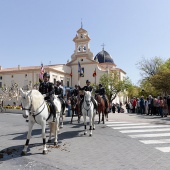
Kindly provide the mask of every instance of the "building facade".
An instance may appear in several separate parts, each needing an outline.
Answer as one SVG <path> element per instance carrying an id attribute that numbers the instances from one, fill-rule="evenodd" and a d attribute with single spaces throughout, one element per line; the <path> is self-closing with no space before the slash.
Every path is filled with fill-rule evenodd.
<path id="1" fill-rule="evenodd" d="M 69 87 L 73 87 L 77 84 L 84 86 L 87 79 L 92 82 L 90 83 L 99 84 L 100 78 L 103 74 L 109 73 L 110 71 L 115 70 L 119 73 L 120 79 L 122 81 L 127 74 L 121 69 L 116 67 L 116 65 L 113 60 L 109 53 L 103 49 L 95 57 L 90 49 L 90 38 L 87 31 L 81 27 L 77 32 L 76 36 L 72 39 L 75 44 L 74 52 L 71 56 L 69 61 L 65 64 L 45 65 L 44 67 L 46 73 L 47 71 L 50 75 L 50 81 L 54 83 L 58 80 L 62 81 L 63 86 Z M 16 83 L 23 89 L 28 90 L 30 86 L 34 86 L 35 89 L 39 82 L 40 66 L 35 66 L 23 67 L 18 64 L 18 67 L 12 68 L 4 68 L 0 65 L 0 87 L 3 87 L 5 85 L 9 87 Z M 115 103 L 123 102 L 123 98 L 120 96 L 115 99 Z M 81 77 L 80 73 L 81 71 Z"/>

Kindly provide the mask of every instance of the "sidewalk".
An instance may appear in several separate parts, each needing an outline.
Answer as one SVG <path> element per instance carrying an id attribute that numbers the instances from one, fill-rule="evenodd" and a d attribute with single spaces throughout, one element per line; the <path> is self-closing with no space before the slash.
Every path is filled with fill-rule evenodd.
<path id="1" fill-rule="evenodd" d="M 143 115 L 135 113 L 109 113 L 109 121 L 122 121 L 133 122 L 131 121 L 136 122 L 148 122 L 158 124 L 170 124 L 170 117 L 168 116 L 169 117 L 165 117 L 161 118 L 160 116 L 153 116 Z M 95 117 L 98 118 L 98 115 Z"/>

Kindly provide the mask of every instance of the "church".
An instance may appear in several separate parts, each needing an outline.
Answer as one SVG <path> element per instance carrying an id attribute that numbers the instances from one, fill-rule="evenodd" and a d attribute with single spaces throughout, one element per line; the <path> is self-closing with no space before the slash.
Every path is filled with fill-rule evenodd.
<path id="1" fill-rule="evenodd" d="M 117 68 L 115 63 L 110 54 L 104 49 L 104 44 L 102 50 L 94 56 L 90 49 L 90 38 L 87 31 L 81 27 L 77 32 L 75 37 L 73 39 L 74 44 L 75 42 L 75 46 L 74 53 L 70 56 L 70 60 L 66 64 L 44 65 L 43 69 L 50 74 L 50 81 L 54 83 L 59 79 L 64 87 L 73 87 L 77 84 L 81 86 L 84 86 L 87 79 L 91 81 L 92 84 L 99 84 L 100 78 L 103 74 L 106 74 L 114 70 L 116 70 L 120 76 L 120 80 L 123 80 L 126 75 L 125 71 L 119 68 Z M 15 83 L 16 83 L 25 90 L 28 90 L 30 86 L 34 87 L 34 88 L 38 87 L 41 67 L 39 66 L 35 66 L 23 67 L 19 65 L 17 67 L 11 68 L 4 68 L 0 65 L 0 88 L 4 86 L 11 87 Z M 118 96 L 113 102 L 124 102 L 123 96 Z"/>

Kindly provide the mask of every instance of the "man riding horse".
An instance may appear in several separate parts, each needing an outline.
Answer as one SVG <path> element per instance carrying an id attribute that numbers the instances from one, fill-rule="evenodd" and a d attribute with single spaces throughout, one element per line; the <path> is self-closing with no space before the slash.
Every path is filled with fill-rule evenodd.
<path id="1" fill-rule="evenodd" d="M 78 85 L 75 85 L 75 88 L 72 92 L 72 98 L 74 96 L 78 96 L 79 92 L 79 90 Z"/>
<path id="2" fill-rule="evenodd" d="M 97 93 L 104 99 L 105 103 L 106 110 L 108 113 L 108 106 L 109 108 L 108 104 L 108 100 L 106 95 L 105 88 L 101 85 L 103 84 L 99 84 L 99 89 L 94 92 Z"/>
<path id="3" fill-rule="evenodd" d="M 41 82 L 39 87 L 39 91 L 44 97 L 44 99 L 50 102 L 52 106 L 53 122 L 55 122 L 56 116 L 56 107 L 53 101 L 54 99 L 53 95 L 55 91 L 54 86 L 54 84 L 50 82 L 49 83 L 50 75 L 50 74 L 46 72 L 45 72 L 43 76 L 43 82 Z"/>
<path id="4" fill-rule="evenodd" d="M 88 80 L 86 80 L 86 86 L 82 87 L 84 88 L 79 87 L 80 90 L 88 91 L 92 92 L 93 88 L 94 87 L 90 86 L 90 83 L 92 83 Z M 92 96 L 91 99 L 92 103 L 93 101 L 94 109 L 98 110 L 97 109 L 97 104 L 94 98 Z M 83 100 L 84 102 L 84 96 L 82 96 L 82 98 L 80 102 L 80 109 L 81 111 Z"/>
<path id="5" fill-rule="evenodd" d="M 65 102 L 63 96 L 63 87 L 61 86 L 61 82 L 59 81 L 57 81 L 55 86 L 54 87 L 55 91 L 55 95 L 57 95 L 60 100 L 60 101 L 62 105 L 66 103 Z M 65 112 L 61 113 L 64 114 L 64 113 Z"/>

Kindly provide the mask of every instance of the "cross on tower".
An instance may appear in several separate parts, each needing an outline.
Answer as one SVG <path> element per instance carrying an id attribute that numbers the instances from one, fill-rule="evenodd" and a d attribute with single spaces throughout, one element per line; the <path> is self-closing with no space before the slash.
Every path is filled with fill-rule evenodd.
<path id="1" fill-rule="evenodd" d="M 105 43 L 104 45 L 104 43 L 100 46 L 103 46 L 103 51 L 104 49 Z"/>

